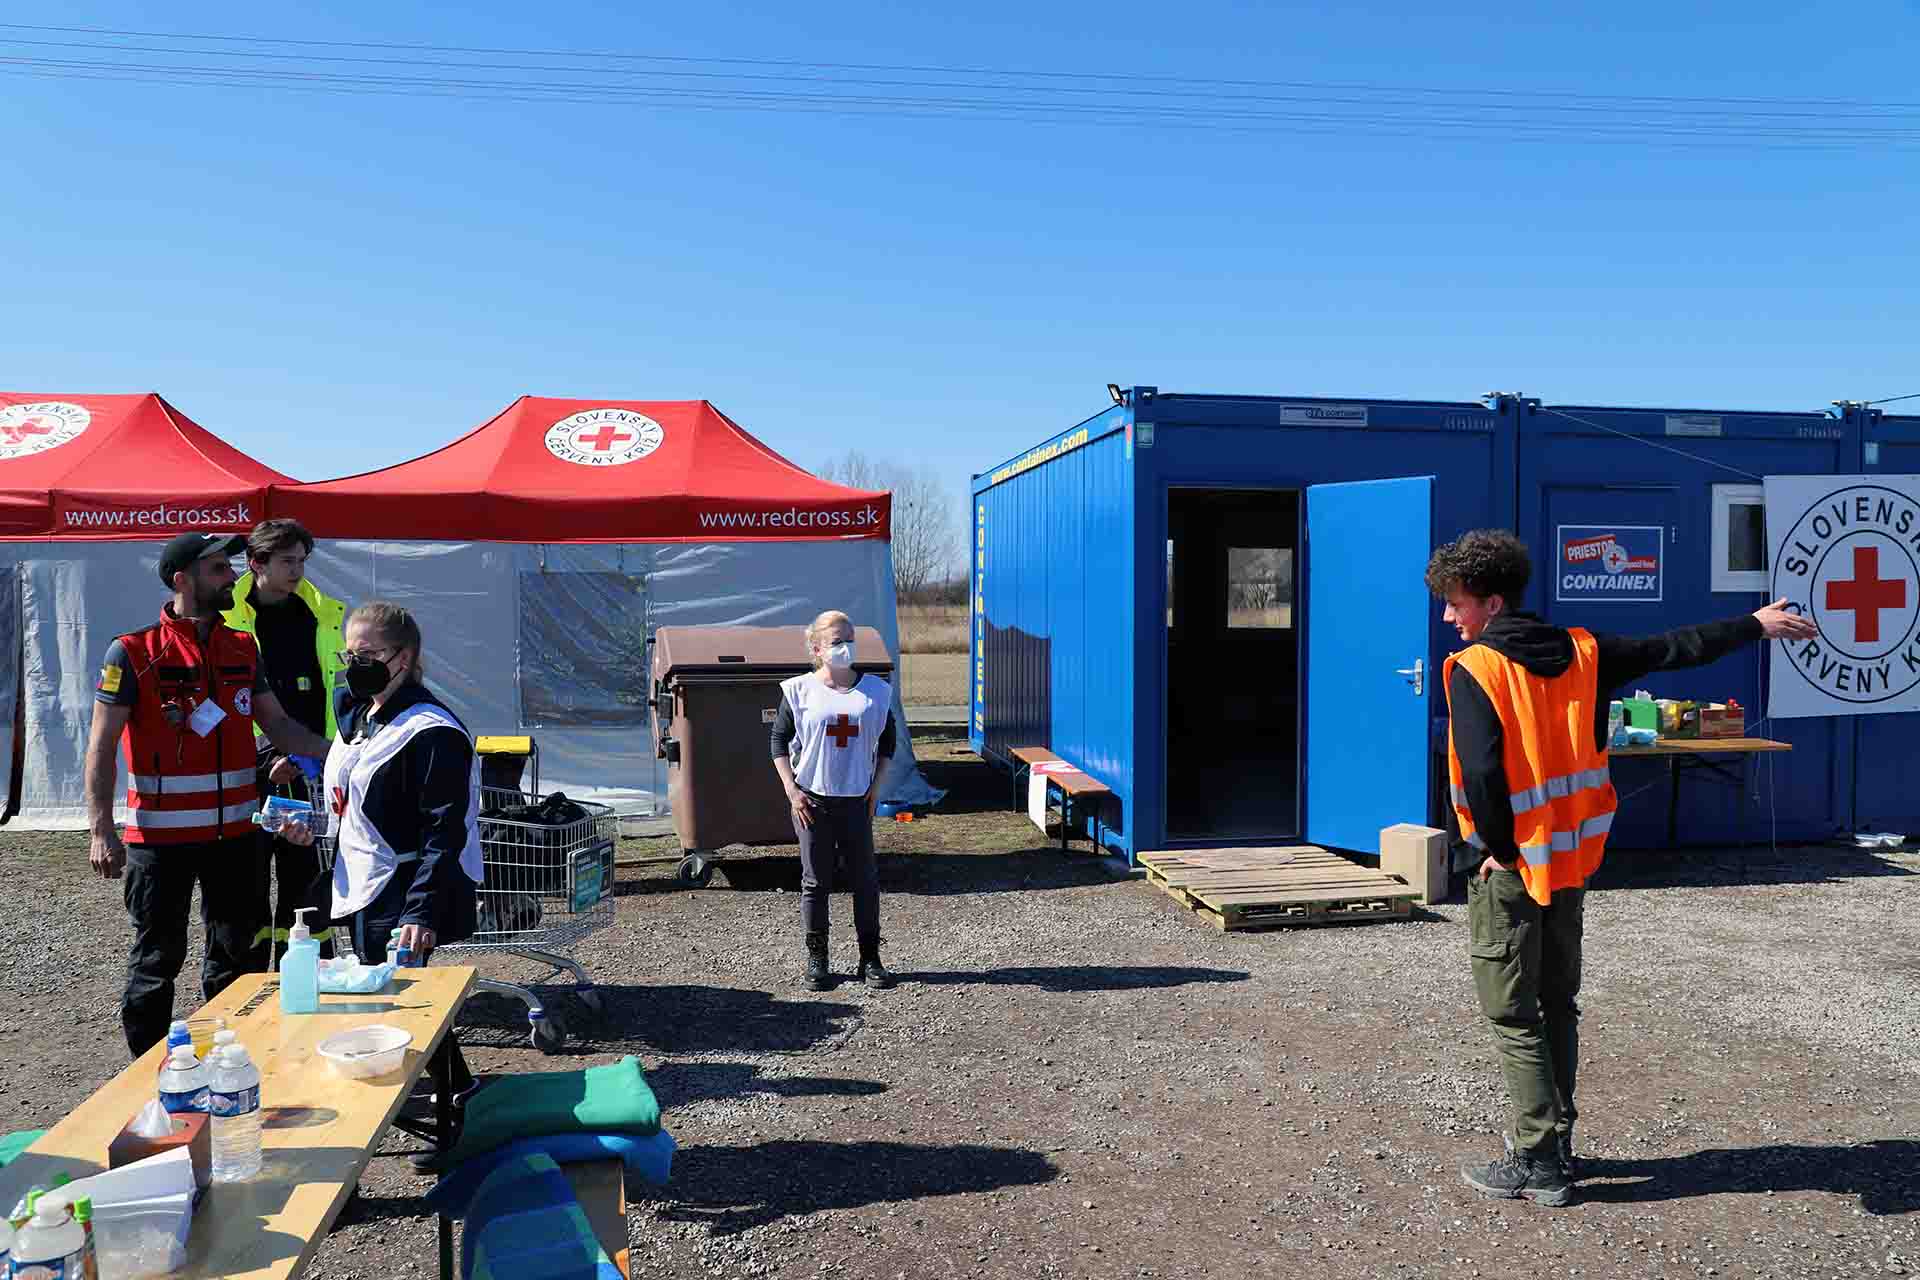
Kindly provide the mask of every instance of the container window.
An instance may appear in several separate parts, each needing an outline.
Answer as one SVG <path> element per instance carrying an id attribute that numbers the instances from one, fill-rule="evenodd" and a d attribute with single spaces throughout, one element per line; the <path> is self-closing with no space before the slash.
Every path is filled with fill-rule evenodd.
<path id="1" fill-rule="evenodd" d="M 1293 610 L 1293 553 L 1291 548 L 1251 548 L 1229 547 L 1227 551 L 1228 611 L 1228 629 L 1291 629 Z"/>
<path id="2" fill-rule="evenodd" d="M 1760 485 L 1716 484 L 1713 488 L 1713 507 L 1711 589 L 1715 592 L 1747 592 L 1767 590 L 1767 549 L 1765 523 L 1764 490 Z"/>
<path id="3" fill-rule="evenodd" d="M 612 572 L 523 572 L 519 579 L 518 679 L 523 727 L 645 725 L 647 685 L 644 578 Z"/>

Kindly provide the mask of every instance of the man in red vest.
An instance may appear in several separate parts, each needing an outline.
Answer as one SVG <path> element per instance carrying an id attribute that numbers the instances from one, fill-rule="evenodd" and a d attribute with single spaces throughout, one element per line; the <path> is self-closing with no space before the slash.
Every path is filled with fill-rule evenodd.
<path id="1" fill-rule="evenodd" d="M 244 537 L 188 532 L 165 544 L 158 570 L 173 594 L 155 625 L 119 637 L 108 647 L 99 676 L 85 769 L 92 866 L 105 879 L 126 875 L 125 900 L 135 930 L 121 1015 L 128 1046 L 136 1057 L 163 1038 L 174 1015 L 174 982 L 187 952 L 187 914 L 195 884 L 200 886 L 206 940 L 202 993 L 210 1000 L 244 971 L 259 926 L 265 867 L 251 819 L 257 805 L 254 723 L 283 751 L 324 757 L 331 744 L 287 715 L 260 672 L 255 641 L 222 624 L 236 577 L 229 557 L 246 546 Z M 112 803 L 118 753 L 127 756 L 129 813 L 124 842 L 115 827 Z"/>
<path id="2" fill-rule="evenodd" d="M 1560 1206 L 1570 1202 L 1585 883 L 1601 862 L 1616 803 L 1606 756 L 1610 691 L 1650 673 L 1704 665 L 1754 640 L 1812 636 L 1816 628 L 1779 601 L 1751 615 L 1637 639 L 1553 626 L 1518 609 L 1532 570 L 1526 546 L 1506 530 L 1478 530 L 1434 551 L 1425 578 L 1467 647 L 1447 658 L 1443 675 L 1449 707 L 1449 768 L 1460 839 L 1454 845 L 1453 870 L 1467 872 L 1471 967 L 1483 1012 L 1493 1027 L 1514 1116 L 1507 1157 L 1461 1170 L 1466 1183 L 1486 1195 Z"/>

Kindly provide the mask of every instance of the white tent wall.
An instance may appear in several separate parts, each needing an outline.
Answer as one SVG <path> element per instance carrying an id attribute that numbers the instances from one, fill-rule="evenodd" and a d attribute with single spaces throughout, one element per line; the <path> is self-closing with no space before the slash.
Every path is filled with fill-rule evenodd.
<path id="1" fill-rule="evenodd" d="M 0 545 L 0 814 L 4 812 L 11 790 L 21 665 L 23 656 L 20 621 L 19 569 L 9 548 Z"/>
<path id="2" fill-rule="evenodd" d="M 25 708 L 22 780 L 19 814 L 8 825 L 30 829 L 77 829 L 85 827 L 84 756 L 94 708 L 94 691 L 102 658 L 114 637 L 157 622 L 167 594 L 156 573 L 162 542 L 42 542 L 8 544 L 7 553 L 18 566 L 19 621 L 25 650 L 21 674 Z M 115 786 L 116 812 L 124 821 L 124 767 Z"/>
<path id="3" fill-rule="evenodd" d="M 876 627 L 897 655 L 898 631 L 889 544 L 877 541 L 692 544 L 538 544 L 321 541 L 307 568 L 316 587 L 350 603 L 387 598 L 411 609 L 422 628 L 428 679 L 476 734 L 529 732 L 539 745 L 542 790 L 595 799 L 629 812 L 666 811 L 666 764 L 657 758 L 649 718 L 637 701 L 646 684 L 637 645 L 620 663 L 609 662 L 606 647 L 632 625 L 804 625 L 825 608 L 842 608 L 860 624 Z M 901 741 L 882 793 L 884 799 L 923 804 L 938 798 L 917 769 L 896 681 L 895 710 Z M 588 644 L 572 656 L 576 679 L 559 653 L 586 631 Z"/>

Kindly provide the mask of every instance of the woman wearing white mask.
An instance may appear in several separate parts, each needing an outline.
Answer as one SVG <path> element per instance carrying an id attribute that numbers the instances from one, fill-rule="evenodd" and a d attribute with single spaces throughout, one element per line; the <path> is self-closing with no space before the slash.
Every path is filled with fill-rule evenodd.
<path id="1" fill-rule="evenodd" d="M 800 906 L 807 951 L 806 983 L 814 990 L 828 990 L 828 898 L 838 874 L 852 889 L 859 951 L 859 979 L 874 990 L 889 988 L 893 980 L 879 958 L 879 887 L 872 825 L 884 763 L 893 754 L 896 733 L 887 681 L 854 671 L 854 628 L 846 613 L 831 610 L 818 616 L 805 632 L 814 671 L 785 681 L 770 744 L 774 764 L 791 803 L 802 863 Z"/>

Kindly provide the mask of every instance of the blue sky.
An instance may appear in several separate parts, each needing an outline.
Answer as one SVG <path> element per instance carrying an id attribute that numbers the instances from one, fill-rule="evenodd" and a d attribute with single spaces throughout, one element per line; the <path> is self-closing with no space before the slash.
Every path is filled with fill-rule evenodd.
<path id="1" fill-rule="evenodd" d="M 32 391 L 158 390 L 235 445 L 304 480 L 383 466 L 441 445 L 522 394 L 709 399 L 803 465 L 849 449 L 937 467 L 953 484 L 1103 406 L 1107 380 L 1188 391 L 1468 399 L 1497 387 L 1570 403 L 1792 408 L 1920 391 L 1920 150 L 1868 142 L 1822 151 L 1525 141 L 1486 127 L 1449 137 L 773 112 L 285 92 L 0 74 L 10 106 L 0 117 L 10 196 L 0 207 L 8 286 L 0 310 L 0 387 Z M 1870 0 L 1835 11 L 1788 4 L 1528 6 L 1437 3 L 1331 6 L 978 3 L 911 15 L 889 5 L 472 3 L 457 10 L 343 1 L 323 5 L 80 3 L 13 19 L 148 31 L 461 46 L 1470 90 L 1917 103 L 1892 125 L 1920 125 L 1920 7 Z M 2 44 L 0 57 L 100 57 L 99 53 Z M 77 37 L 0 29 L 0 41 Z"/>

